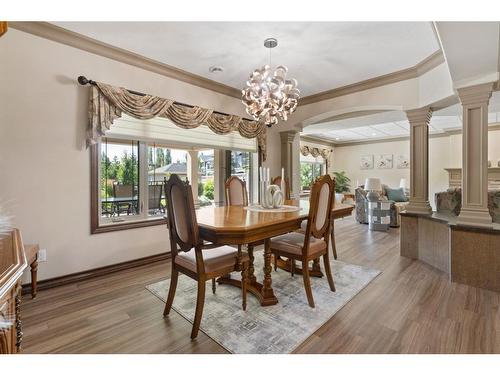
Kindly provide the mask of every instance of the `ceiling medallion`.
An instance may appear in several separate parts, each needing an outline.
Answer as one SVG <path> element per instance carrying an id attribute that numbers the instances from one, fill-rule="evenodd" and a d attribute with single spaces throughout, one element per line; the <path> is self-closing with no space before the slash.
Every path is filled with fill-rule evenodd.
<path id="1" fill-rule="evenodd" d="M 252 72 L 249 79 L 246 83 L 247 87 L 242 90 L 242 101 L 246 107 L 246 112 L 256 120 L 262 121 L 269 127 L 278 123 L 278 118 L 286 121 L 289 115 L 294 112 L 298 104 L 300 93 L 297 87 L 297 80 L 293 79 L 286 79 L 286 75 L 288 70 L 285 66 L 279 64 L 273 72 L 271 65 L 271 49 L 278 45 L 277 39 L 273 38 L 269 38 L 264 41 L 264 46 L 269 49 L 270 55 L 270 63 Z"/>

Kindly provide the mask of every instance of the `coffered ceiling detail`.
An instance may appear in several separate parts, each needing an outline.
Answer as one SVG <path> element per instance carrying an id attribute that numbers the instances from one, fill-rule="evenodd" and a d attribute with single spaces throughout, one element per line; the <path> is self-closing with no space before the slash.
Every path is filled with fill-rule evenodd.
<path id="1" fill-rule="evenodd" d="M 409 136 L 409 124 L 404 112 L 400 111 L 387 111 L 350 118 L 346 118 L 332 121 L 328 121 L 308 126 L 304 128 L 303 134 L 311 137 L 330 141 L 337 144 L 347 144 L 355 142 L 367 142 L 376 140 L 404 138 Z M 438 134 L 445 134 L 448 132 L 460 131 L 462 126 L 462 108 L 460 104 L 456 104 L 435 112 L 431 118 L 429 131 L 431 135 Z M 500 124 L 500 92 L 494 92 L 490 101 L 488 119 L 490 126 Z"/>

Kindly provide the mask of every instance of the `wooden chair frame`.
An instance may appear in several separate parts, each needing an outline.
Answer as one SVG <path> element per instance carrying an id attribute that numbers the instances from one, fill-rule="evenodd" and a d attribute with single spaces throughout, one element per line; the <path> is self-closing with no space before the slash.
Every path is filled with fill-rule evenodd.
<path id="1" fill-rule="evenodd" d="M 171 278 L 169 291 L 164 311 L 164 316 L 169 314 L 173 303 L 178 279 L 179 272 L 185 274 L 198 282 L 198 287 L 196 308 L 194 321 L 190 339 L 195 339 L 198 333 L 204 306 L 206 281 L 212 279 L 223 276 L 235 271 L 241 271 L 242 283 L 242 304 L 243 310 L 246 310 L 246 304 L 248 269 L 248 262 L 242 261 L 242 253 L 240 248 L 238 248 L 237 257 L 237 261 L 234 266 L 222 268 L 214 272 L 206 272 L 204 263 L 202 250 L 216 248 L 220 246 L 209 243 L 202 243 L 200 239 L 193 198 L 192 190 L 188 182 L 183 182 L 176 174 L 172 174 L 168 181 L 164 186 L 167 203 L 167 219 L 170 236 L 170 241 L 172 257 Z M 188 209 L 186 213 L 189 224 L 189 233 L 188 238 L 185 242 L 179 235 L 175 222 L 175 213 L 172 203 L 172 190 L 175 186 L 182 191 Z M 187 252 L 195 248 L 196 268 L 196 272 L 175 263 L 175 259 L 180 251 Z"/>
<path id="2" fill-rule="evenodd" d="M 286 200 L 290 200 L 291 198 L 291 191 L 289 181 L 286 177 L 284 178 L 285 186 L 284 199 Z M 272 183 L 281 187 L 281 176 L 277 176 L 272 179 Z"/>
<path id="3" fill-rule="evenodd" d="M 225 193 L 226 203 L 229 207 L 231 205 L 235 205 L 230 200 L 230 187 L 233 181 L 235 181 L 239 182 L 242 186 L 243 202 L 243 206 L 247 206 L 248 204 L 248 194 L 245 181 L 241 179 L 237 176 L 231 176 L 226 180 L 225 185 Z"/>
<path id="4" fill-rule="evenodd" d="M 302 251 L 300 255 L 285 251 L 273 248 L 273 242 L 271 239 L 271 251 L 275 257 L 283 256 L 291 260 L 293 274 L 294 264 L 296 260 L 302 262 L 302 274 L 307 298 L 310 306 L 315 307 L 310 281 L 309 266 L 309 262 L 323 256 L 325 271 L 331 291 L 335 292 L 335 288 L 330 266 L 328 248 L 331 231 L 331 225 L 332 217 L 331 213 L 332 201 L 334 198 L 335 183 L 329 175 L 323 175 L 316 180 L 312 187 L 310 199 L 310 206 L 306 230 L 304 237 L 304 243 L 302 247 Z M 319 206 L 320 192 L 325 184 L 329 184 L 328 209 L 322 228 L 316 229 L 316 218 Z M 326 248 L 319 253 L 310 254 L 309 249 L 310 241 L 311 235 L 318 239 L 323 239 L 326 243 Z"/>

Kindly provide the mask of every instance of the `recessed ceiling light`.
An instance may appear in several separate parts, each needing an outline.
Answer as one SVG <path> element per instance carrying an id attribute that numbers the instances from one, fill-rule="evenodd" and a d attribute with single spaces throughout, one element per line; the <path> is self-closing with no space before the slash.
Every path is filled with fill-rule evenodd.
<path id="1" fill-rule="evenodd" d="M 378 134 L 376 133 L 372 133 L 372 136 L 376 136 Z"/>
<path id="2" fill-rule="evenodd" d="M 223 71 L 223 67 L 219 66 L 210 66 L 209 68 L 209 72 L 214 73 L 224 72 Z"/>
<path id="3" fill-rule="evenodd" d="M 338 137 L 336 137 L 335 140 L 337 140 L 337 141 L 341 139 Z"/>

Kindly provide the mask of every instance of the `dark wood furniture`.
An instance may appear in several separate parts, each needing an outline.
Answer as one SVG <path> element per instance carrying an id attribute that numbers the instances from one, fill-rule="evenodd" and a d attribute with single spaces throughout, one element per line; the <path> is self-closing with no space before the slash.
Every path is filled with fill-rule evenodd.
<path id="1" fill-rule="evenodd" d="M 165 195 L 167 202 L 167 215 L 172 258 L 171 277 L 170 287 L 163 315 L 169 315 L 175 295 L 179 271 L 198 282 L 198 290 L 195 316 L 191 336 L 193 340 L 198 333 L 204 306 L 206 281 L 237 271 L 241 271 L 242 303 L 243 310 L 246 310 L 246 296 L 247 274 L 249 259 L 248 254 L 229 246 L 221 246 L 217 244 L 204 244 L 199 234 L 191 186 L 186 182 L 182 182 L 177 175 L 173 173 L 165 186 Z"/>
<path id="2" fill-rule="evenodd" d="M 26 255 L 27 262 L 30 266 L 31 278 L 31 294 L 32 298 L 35 298 L 37 294 L 37 278 L 38 262 L 38 258 L 39 244 L 29 244 L 24 246 L 25 255 Z"/>
<path id="3" fill-rule="evenodd" d="M 302 272 L 305 290 L 308 302 L 311 307 L 315 307 L 310 281 L 309 268 L 309 262 L 317 260 L 323 256 L 324 266 L 331 291 L 335 291 L 335 288 L 330 267 L 328 244 L 331 231 L 330 223 L 331 219 L 331 209 L 334 198 L 334 193 L 335 183 L 329 175 L 322 175 L 312 186 L 309 211 L 305 233 L 297 232 L 288 233 L 271 239 L 270 244 L 270 251 L 276 257 L 284 256 L 292 262 L 291 272 L 294 272 L 294 261 L 300 261 L 302 265 Z"/>
<path id="4" fill-rule="evenodd" d="M 230 206 L 235 205 L 244 206 L 248 206 L 248 195 L 245 182 L 236 176 L 231 176 L 226 180 L 225 185 L 225 192 L 226 204 Z"/>
<path id="5" fill-rule="evenodd" d="M 21 298 L 21 278 L 27 264 L 21 237 L 19 230 L 15 229 L 7 233 L 0 235 L 0 354 L 11 354 L 20 352 L 21 348 L 23 334 L 20 310 Z"/>
<path id="6" fill-rule="evenodd" d="M 331 234 L 330 238 L 334 259 L 337 259 L 337 253 L 335 237 L 335 220 L 352 215 L 352 212 L 355 207 L 354 205 L 346 204 L 340 204 L 335 202 L 331 212 Z M 292 273 L 292 266 L 294 267 L 293 272 L 297 274 L 302 274 L 302 270 L 299 266 L 295 266 L 290 260 L 282 259 L 278 257 L 275 257 L 275 269 L 278 268 L 285 270 Z M 324 276 L 319 264 L 319 259 L 313 262 L 312 268 L 309 271 L 310 276 L 319 277 Z M 300 230 L 305 231 L 306 229 L 307 221 L 302 222 Z"/>
<path id="7" fill-rule="evenodd" d="M 284 183 L 285 181 L 285 191 L 283 192 L 285 201 L 286 200 L 290 200 L 291 198 L 291 194 L 290 185 L 288 180 L 285 176 Z M 281 180 L 282 180 L 281 176 L 277 176 L 272 179 L 272 184 L 278 185 L 281 189 Z"/>
<path id="8" fill-rule="evenodd" d="M 304 200 L 298 201 L 288 201 L 284 203 L 298 205 L 300 210 L 292 212 L 258 212 L 249 210 L 243 206 L 232 206 L 216 207 L 208 206 L 200 208 L 196 213 L 201 238 L 216 244 L 226 244 L 241 245 L 248 244 L 248 254 L 250 258 L 248 291 L 257 297 L 262 306 L 273 305 L 278 302 L 273 290 L 271 274 L 272 270 L 270 245 L 270 238 L 299 229 L 302 221 L 308 217 L 309 207 L 309 202 Z M 253 243 L 264 242 L 264 280 L 258 283 L 254 274 L 253 259 Z M 219 278 L 217 282 L 241 286 L 241 281 L 229 278 Z"/>

